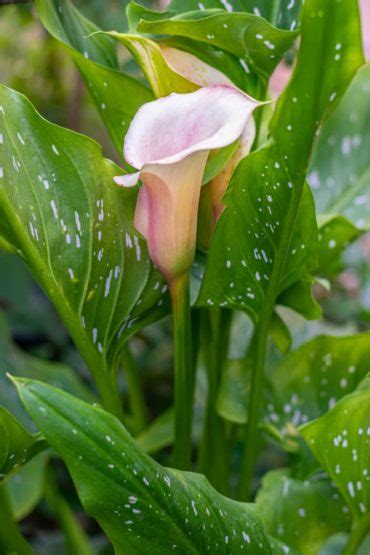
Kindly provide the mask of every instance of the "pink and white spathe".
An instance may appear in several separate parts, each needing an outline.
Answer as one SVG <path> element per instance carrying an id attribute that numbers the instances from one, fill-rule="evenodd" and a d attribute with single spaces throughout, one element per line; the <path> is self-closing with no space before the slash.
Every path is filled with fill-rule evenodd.
<path id="1" fill-rule="evenodd" d="M 136 229 L 146 238 L 150 256 L 168 282 L 186 272 L 193 262 L 195 251 L 198 207 L 203 175 L 209 151 L 230 145 L 242 136 L 252 116 L 253 110 L 258 106 L 258 102 L 237 89 L 227 85 L 216 85 L 186 94 L 173 94 L 143 105 L 133 119 L 125 139 L 124 154 L 126 161 L 137 169 L 137 173 L 115 177 L 116 183 L 127 187 L 134 186 L 140 178 L 142 185 L 139 191 L 134 221 Z"/>

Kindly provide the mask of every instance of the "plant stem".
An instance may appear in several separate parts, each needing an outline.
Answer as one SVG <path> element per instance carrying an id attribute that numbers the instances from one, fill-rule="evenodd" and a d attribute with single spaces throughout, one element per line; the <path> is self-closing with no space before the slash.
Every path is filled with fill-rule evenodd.
<path id="1" fill-rule="evenodd" d="M 343 551 L 343 555 L 357 555 L 358 551 L 362 544 L 366 536 L 370 529 L 370 515 L 366 515 L 360 519 L 354 522 L 352 528 L 348 541 Z"/>
<path id="2" fill-rule="evenodd" d="M 174 349 L 175 387 L 175 425 L 174 464 L 177 468 L 188 469 L 191 463 L 191 453 L 192 439 L 191 437 L 192 425 L 193 391 L 193 374 L 192 370 L 193 366 L 191 334 L 191 318 L 190 303 L 189 274 L 185 273 L 172 281 L 169 286 L 172 305 L 173 319 Z"/>
<path id="3" fill-rule="evenodd" d="M 88 538 L 78 522 L 75 515 L 64 498 L 60 493 L 52 469 L 49 467 L 46 474 L 45 493 L 45 499 L 56 516 L 64 535 L 65 541 L 66 552 L 72 555 L 94 555 L 94 551 L 90 545 Z"/>
<path id="4" fill-rule="evenodd" d="M 98 371 L 93 373 L 93 375 L 104 409 L 117 417 L 120 421 L 124 422 L 125 418 L 124 412 L 123 410 L 121 397 L 119 392 L 117 374 L 116 372 L 100 371 Z"/>
<path id="5" fill-rule="evenodd" d="M 13 516 L 13 512 L 10 501 L 9 495 L 5 484 L 0 485 L 0 553 L 13 553 L 19 555 L 31 555 L 35 552 L 23 537 Z"/>
<path id="6" fill-rule="evenodd" d="M 222 376 L 223 367 L 227 357 L 232 315 L 232 311 L 220 308 L 213 308 L 204 312 L 202 331 L 203 352 L 208 376 L 208 395 L 202 442 L 200 448 L 198 471 L 205 474 L 215 488 L 226 496 L 230 491 L 230 485 L 228 481 L 228 460 L 229 452 L 224 420 L 218 416 L 216 409 L 217 396 Z"/>
<path id="7" fill-rule="evenodd" d="M 126 344 L 123 350 L 121 360 L 122 360 L 124 376 L 126 380 L 128 389 L 131 409 L 134 419 L 134 426 L 137 434 L 145 428 L 147 421 L 147 409 L 140 379 L 139 370 L 136 365 L 134 358 L 128 344 Z"/>
<path id="8" fill-rule="evenodd" d="M 246 434 L 243 454 L 241 466 L 241 476 L 238 491 L 238 498 L 243 500 L 248 498 L 258 452 L 257 448 L 259 441 L 259 424 L 260 414 L 263 398 L 265 357 L 268 335 L 270 316 L 269 314 L 264 314 L 255 330 L 250 349 L 252 356 L 253 364 L 251 382 L 251 390 L 248 408 Z"/>

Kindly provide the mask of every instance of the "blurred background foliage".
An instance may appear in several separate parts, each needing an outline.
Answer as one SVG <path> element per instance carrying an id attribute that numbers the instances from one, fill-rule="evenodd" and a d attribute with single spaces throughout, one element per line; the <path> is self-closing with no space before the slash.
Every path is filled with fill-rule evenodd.
<path id="1" fill-rule="evenodd" d="M 74 66 L 71 58 L 62 46 L 49 35 L 39 22 L 31 3 L 17 6 L 1 6 L 0 11 L 0 82 L 24 93 L 46 118 L 61 125 L 89 135 L 102 143 L 106 157 L 116 159 L 114 148 Z M 89 380 L 85 366 L 72 344 L 54 308 L 34 281 L 22 260 L 14 254 L 0 250 L 0 310 L 5 316 L 15 343 L 28 353 L 49 360 L 67 363 L 78 372 L 84 381 Z M 330 291 L 318 285 L 314 292 L 324 311 L 324 322 L 307 324 L 291 314 L 284 314 L 296 332 L 293 344 L 321 332 L 344 334 L 370 329 L 370 234 L 359 239 L 345 251 L 338 274 L 333 280 Z M 170 322 L 166 320 L 139 333 L 130 344 L 149 404 L 148 411 L 151 420 L 172 405 L 172 352 Z M 40 554 L 64 553 L 63 540 L 49 505 L 44 501 L 23 523 L 26 534 L 31 537 Z M 76 6 L 103 29 L 126 30 L 125 7 L 127 0 L 75 0 Z M 85 516 L 80 508 L 74 489 L 59 460 L 54 466 L 63 490 L 87 531 L 96 539 L 96 545 L 104 553 L 107 548 L 96 525 Z M 244 347 L 246 335 L 250 333 L 250 324 L 245 316 L 241 315 L 234 321 L 231 357 L 241 356 L 240 344 Z M 273 80 L 273 90 L 280 91 L 285 84 L 289 70 L 288 66 L 278 69 Z M 283 455 L 270 449 L 266 453 L 266 467 L 281 466 Z M 160 8 L 160 1 L 140 1 L 148 7 Z M 135 71 L 135 67 L 125 56 L 123 60 L 129 71 Z M 266 471 L 262 458 L 260 472 Z M 125 395 L 125 385 L 122 381 L 122 391 Z M 166 463 L 166 451 L 162 459 Z"/>

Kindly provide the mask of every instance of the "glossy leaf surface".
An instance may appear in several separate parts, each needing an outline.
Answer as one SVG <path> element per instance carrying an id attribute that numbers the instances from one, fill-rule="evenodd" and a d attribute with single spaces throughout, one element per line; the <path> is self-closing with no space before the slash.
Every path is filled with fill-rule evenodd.
<path id="1" fill-rule="evenodd" d="M 342 95 L 363 59 L 358 14 L 351 0 L 344 0 L 333 5 L 316 0 L 305 2 L 302 14 L 302 39 L 295 70 L 288 86 L 279 100 L 270 126 L 271 143 L 250 155 L 239 164 L 224 199 L 226 208 L 218 223 L 208 260 L 205 276 L 199 299 L 201 304 L 216 304 L 245 310 L 256 321 L 264 311 L 271 313 L 276 297 L 315 268 L 315 234 L 313 230 L 315 215 L 304 185 L 306 171 L 317 128 L 322 120 L 328 116 Z M 336 46 L 340 41 L 342 50 L 340 58 L 335 60 Z M 319 66 L 316 62 L 319 57 L 322 62 Z"/>
<path id="2" fill-rule="evenodd" d="M 27 380 L 17 380 L 20 395 L 30 413 L 54 448 L 64 459 L 73 478 L 86 511 L 97 519 L 113 543 L 117 554 L 143 552 L 149 551 L 160 554 L 168 552 L 189 553 L 203 553 L 211 550 L 226 554 L 244 552 L 255 555 L 271 553 L 269 540 L 254 512 L 253 506 L 232 501 L 218 494 L 202 476 L 164 468 L 142 453 L 117 419 L 100 409 L 86 404 L 61 391 L 41 383 Z"/>
<path id="3" fill-rule="evenodd" d="M 317 555 L 327 539 L 333 534 L 347 530 L 350 526 L 349 510 L 337 491 L 326 477 L 316 475 L 304 481 L 293 477 L 287 468 L 268 472 L 264 477 L 256 502 L 261 516 L 270 534 L 296 549 L 302 555 Z"/>
<path id="4" fill-rule="evenodd" d="M 222 49 L 244 60 L 245 64 L 262 76 L 269 76 L 286 51 L 292 46 L 297 35 L 295 32 L 284 31 L 275 28 L 262 18 L 250 13 L 234 13 L 217 10 L 208 10 L 191 12 L 171 17 L 170 12 L 167 19 L 164 13 L 157 15 L 150 10 L 146 10 L 137 4 L 132 4 L 131 11 L 136 11 L 134 18 L 139 22 L 137 26 L 138 31 L 142 33 L 177 36 L 193 39 Z"/>
<path id="5" fill-rule="evenodd" d="M 122 344 L 129 335 L 148 320 L 152 321 L 166 312 L 163 281 L 150 262 L 143 242 L 138 236 L 132 224 L 137 192 L 116 187 L 112 176 L 120 174 L 120 169 L 103 158 L 99 146 L 93 141 L 83 136 L 63 129 L 44 120 L 23 96 L 5 87 L 0 87 L 0 120 L 3 127 L 3 143 L 0 147 L 3 172 L 0 181 L 0 232 L 26 260 L 40 284 L 47 293 L 58 310 L 78 348 L 96 377 L 100 373 L 113 368 L 117 362 Z"/>
<path id="6" fill-rule="evenodd" d="M 298 26 L 299 20 L 299 14 L 303 0 L 204 0 L 202 3 L 197 0 L 173 0 L 170 4 L 169 9 L 180 12 L 190 11 L 200 9 L 210 9 L 214 8 L 223 9 L 229 12 L 239 12 L 246 11 L 262 17 L 278 27 L 294 30 Z"/>
<path id="7" fill-rule="evenodd" d="M 296 433 L 297 427 L 324 414 L 333 407 L 341 398 L 355 390 L 359 384 L 366 376 L 369 370 L 370 348 L 370 333 L 365 333 L 347 337 L 319 336 L 310 341 L 284 357 L 278 367 L 270 370 L 268 375 L 269 387 L 267 393 L 267 413 L 266 420 L 280 429 L 285 434 Z"/>
<path id="8" fill-rule="evenodd" d="M 0 482 L 4 481 L 8 477 L 19 468 L 24 465 L 37 454 L 41 451 L 46 448 L 46 443 L 36 435 L 31 434 L 4 408 L 0 406 Z"/>
<path id="9" fill-rule="evenodd" d="M 368 465 L 370 454 L 370 390 L 366 389 L 344 397 L 335 407 L 322 417 L 302 427 L 300 431 L 308 445 L 321 465 L 329 475 L 340 491 L 351 510 L 353 518 L 357 520 L 364 515 L 369 515 L 370 505 L 370 479 Z"/>
<path id="10" fill-rule="evenodd" d="M 370 87 L 370 64 L 360 69 L 335 112 L 321 130 L 319 139 L 314 152 L 308 179 L 312 188 L 319 213 L 324 214 L 341 214 L 360 229 L 367 230 L 370 226 L 370 163 L 369 159 L 370 141 L 370 105 L 369 101 Z M 338 42 L 335 57 L 342 56 L 342 44 Z"/>

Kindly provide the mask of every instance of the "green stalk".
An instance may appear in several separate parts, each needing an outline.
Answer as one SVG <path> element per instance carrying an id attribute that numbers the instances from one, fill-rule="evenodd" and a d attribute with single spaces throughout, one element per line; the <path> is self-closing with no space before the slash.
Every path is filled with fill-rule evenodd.
<path id="1" fill-rule="evenodd" d="M 85 533 L 76 519 L 76 517 L 65 499 L 61 496 L 53 473 L 51 468 L 49 468 L 46 475 L 45 492 L 45 499 L 54 513 L 59 523 L 61 529 L 64 535 L 66 552 L 72 555 L 94 555 L 95 551 L 93 550 Z"/>
<path id="2" fill-rule="evenodd" d="M 268 336 L 270 317 L 269 313 L 263 314 L 259 324 L 256 328 L 252 340 L 248 355 L 252 357 L 253 364 L 252 371 L 250 397 L 248 407 L 246 432 L 243 455 L 241 465 L 241 473 L 238 491 L 238 498 L 244 500 L 248 498 L 258 453 L 258 447 L 260 442 L 259 423 L 264 391 L 264 376 L 265 356 Z"/>
<path id="3" fill-rule="evenodd" d="M 14 518 L 9 495 L 5 484 L 0 485 L 0 553 L 11 553 L 19 555 L 31 555 L 35 553 L 26 540 L 24 539 Z"/>
<path id="4" fill-rule="evenodd" d="M 131 410 L 134 420 L 134 425 L 136 433 L 138 433 L 146 427 L 147 421 L 147 411 L 138 368 L 137 367 L 133 356 L 128 344 L 126 344 L 123 350 L 121 359 L 122 361 L 124 376 L 125 377 L 128 389 Z"/>
<path id="5" fill-rule="evenodd" d="M 99 371 L 96 372 L 92 372 L 99 394 L 103 406 L 105 410 L 111 413 L 124 423 L 125 417 L 118 385 L 117 372 Z"/>
<path id="6" fill-rule="evenodd" d="M 343 555 L 357 555 L 358 551 L 362 544 L 367 534 L 370 530 L 370 515 L 364 515 L 361 519 L 354 522 L 352 528 L 348 541 L 343 551 Z"/>
<path id="7" fill-rule="evenodd" d="M 193 393 L 193 374 L 192 370 L 193 366 L 192 347 L 189 276 L 188 272 L 174 279 L 169 285 L 172 306 L 173 320 L 174 348 L 175 388 L 175 425 L 174 462 L 175 467 L 187 470 L 191 464 L 191 457 L 192 437 L 191 439 L 192 425 Z"/>
<path id="8" fill-rule="evenodd" d="M 214 308 L 204 312 L 202 335 L 203 351 L 208 377 L 208 394 L 202 441 L 200 449 L 198 468 L 200 473 L 205 474 L 214 487 L 224 494 L 230 493 L 230 486 L 228 482 L 229 462 L 229 447 L 224 420 L 218 416 L 216 409 L 217 396 L 222 376 L 224 364 L 227 358 L 232 312 L 226 309 Z"/>

